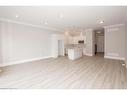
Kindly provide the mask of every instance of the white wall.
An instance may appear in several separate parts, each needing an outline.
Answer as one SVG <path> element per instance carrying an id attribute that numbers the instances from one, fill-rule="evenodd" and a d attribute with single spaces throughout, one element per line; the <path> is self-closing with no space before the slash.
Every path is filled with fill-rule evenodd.
<path id="1" fill-rule="evenodd" d="M 16 62 L 21 62 L 25 60 L 29 60 L 43 58 L 51 56 L 51 39 L 52 31 L 46 30 L 40 29 L 42 28 L 37 28 L 29 26 L 18 24 L 6 22 L 1 21 L 0 24 L 1 24 L 0 28 L 2 36 L 2 44 L 0 44 L 0 47 L 2 52 L 2 56 L 3 58 L 1 62 L 4 65 L 8 64 L 12 64 Z"/>
<path id="2" fill-rule="evenodd" d="M 125 56 L 125 30 L 123 29 L 125 29 L 124 25 L 120 24 L 121 25 L 117 25 L 107 26 L 105 28 L 105 57 L 108 58 L 119 59 L 124 60 Z"/>
<path id="3" fill-rule="evenodd" d="M 3 60 L 2 59 L 2 39 L 1 26 L 1 22 L 0 24 L 0 62 L 1 64 Z"/>
<path id="4" fill-rule="evenodd" d="M 127 23 L 125 26 L 125 57 L 126 69 L 127 67 Z"/>

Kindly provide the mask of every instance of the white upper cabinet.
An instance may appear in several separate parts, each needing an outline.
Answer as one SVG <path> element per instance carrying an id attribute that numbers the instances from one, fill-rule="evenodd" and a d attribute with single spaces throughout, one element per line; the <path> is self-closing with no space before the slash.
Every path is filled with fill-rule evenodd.
<path id="1" fill-rule="evenodd" d="M 79 36 L 71 37 L 70 35 L 69 39 L 69 43 L 67 44 L 79 44 L 77 43 L 81 40 L 84 40 L 84 44 L 86 40 L 86 37 L 84 36 Z"/>

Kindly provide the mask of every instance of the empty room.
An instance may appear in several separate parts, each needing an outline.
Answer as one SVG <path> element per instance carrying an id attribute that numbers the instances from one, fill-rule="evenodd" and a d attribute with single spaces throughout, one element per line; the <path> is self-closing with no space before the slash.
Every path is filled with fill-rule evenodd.
<path id="1" fill-rule="evenodd" d="M 64 6 L 0 6 L 0 89 L 126 89 L 127 87 L 127 30 L 127 6 Z"/>

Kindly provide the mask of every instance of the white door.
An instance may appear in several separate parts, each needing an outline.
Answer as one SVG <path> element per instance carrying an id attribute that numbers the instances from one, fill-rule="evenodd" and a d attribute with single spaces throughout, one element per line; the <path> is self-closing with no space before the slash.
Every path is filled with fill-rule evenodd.
<path id="1" fill-rule="evenodd" d="M 105 36 L 101 35 L 99 37 L 98 35 L 97 44 L 97 52 L 104 52 L 104 37 Z"/>

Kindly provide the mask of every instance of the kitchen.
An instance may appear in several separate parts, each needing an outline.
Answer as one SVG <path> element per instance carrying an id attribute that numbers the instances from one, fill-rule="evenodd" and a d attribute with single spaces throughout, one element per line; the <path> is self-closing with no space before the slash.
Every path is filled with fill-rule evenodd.
<path id="1" fill-rule="evenodd" d="M 85 44 L 86 39 L 85 32 L 81 31 L 70 31 L 72 32 L 68 31 L 70 32 L 65 32 L 65 55 L 69 57 L 68 58 L 71 60 L 74 60 L 80 58 L 84 55 L 85 51 L 85 46 L 86 42 Z"/>

